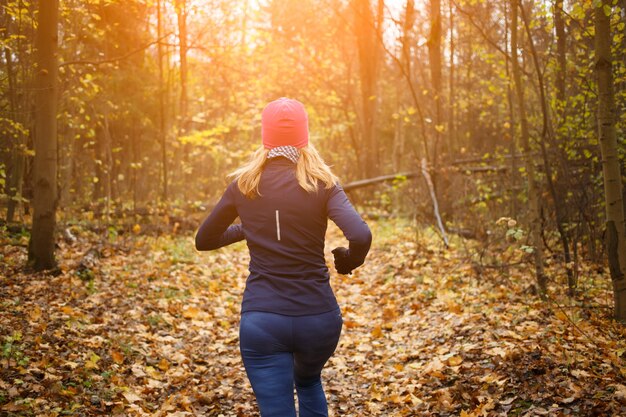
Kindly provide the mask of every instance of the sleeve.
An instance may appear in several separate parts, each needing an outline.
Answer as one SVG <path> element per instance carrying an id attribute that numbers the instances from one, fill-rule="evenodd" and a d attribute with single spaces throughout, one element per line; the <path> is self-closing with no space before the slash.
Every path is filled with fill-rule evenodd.
<path id="1" fill-rule="evenodd" d="M 353 269 L 363 264 L 366 256 L 371 246 L 372 236 L 370 229 L 353 207 L 341 186 L 337 185 L 330 191 L 329 198 L 327 204 L 328 217 L 341 229 L 344 235 L 349 242 L 349 248 L 347 256 L 351 269 Z"/>
<path id="2" fill-rule="evenodd" d="M 232 225 L 232 223 L 238 216 L 235 204 L 235 189 L 236 183 L 232 182 L 229 186 L 220 200 L 210 214 L 204 221 L 199 228 L 195 238 L 195 245 L 197 250 L 201 251 L 214 250 L 245 239 L 242 226 L 241 224 Z"/>

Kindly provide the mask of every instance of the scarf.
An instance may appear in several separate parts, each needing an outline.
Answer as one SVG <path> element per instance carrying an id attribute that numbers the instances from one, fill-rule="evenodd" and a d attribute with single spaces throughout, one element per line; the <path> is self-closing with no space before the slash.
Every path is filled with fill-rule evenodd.
<path id="1" fill-rule="evenodd" d="M 273 148 L 269 152 L 267 158 L 269 159 L 279 157 L 281 156 L 287 158 L 296 165 L 300 155 L 299 151 L 296 147 L 287 145 L 289 146 L 281 146 Z"/>

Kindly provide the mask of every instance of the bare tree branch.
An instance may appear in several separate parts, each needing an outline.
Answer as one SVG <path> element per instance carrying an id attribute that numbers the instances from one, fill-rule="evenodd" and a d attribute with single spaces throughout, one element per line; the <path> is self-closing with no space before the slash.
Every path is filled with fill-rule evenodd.
<path id="1" fill-rule="evenodd" d="M 91 65 L 95 66 L 112 63 L 116 62 L 121 61 L 131 56 L 143 51 L 151 46 L 160 42 L 164 39 L 168 37 L 174 33 L 171 32 L 149 43 L 131 51 L 123 55 L 109 59 L 96 61 L 90 60 L 79 60 L 64 62 L 59 64 L 59 68 L 62 67 L 72 65 Z"/>

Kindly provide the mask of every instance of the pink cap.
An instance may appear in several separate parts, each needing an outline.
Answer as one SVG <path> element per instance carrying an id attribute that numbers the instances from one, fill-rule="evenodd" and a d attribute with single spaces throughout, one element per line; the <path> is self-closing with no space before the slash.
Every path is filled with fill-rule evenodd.
<path id="1" fill-rule="evenodd" d="M 269 103 L 262 112 L 262 140 L 265 148 L 270 149 L 281 146 L 293 146 L 299 148 L 305 147 L 308 143 L 309 132 L 308 131 L 308 117 L 303 104 L 296 100 L 283 97 Z"/>

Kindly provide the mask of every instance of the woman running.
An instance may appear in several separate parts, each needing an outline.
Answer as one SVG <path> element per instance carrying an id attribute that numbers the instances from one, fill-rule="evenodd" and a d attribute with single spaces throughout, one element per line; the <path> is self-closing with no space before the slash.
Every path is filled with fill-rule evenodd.
<path id="1" fill-rule="evenodd" d="M 281 98 L 268 104 L 262 114 L 262 145 L 252 156 L 248 163 L 233 173 L 235 179 L 227 188 L 220 201 L 199 228 L 196 237 L 196 249 L 213 250 L 245 239 L 250 253 L 249 273 L 242 301 L 240 328 L 240 350 L 247 375 L 253 388 L 262 417 L 296 417 L 293 393 L 295 384 L 300 417 L 328 417 L 328 407 L 321 380 L 321 370 L 336 348 L 342 328 L 342 316 L 329 282 L 329 273 L 324 256 L 324 242 L 328 217 L 341 229 L 349 243 L 348 248 L 339 247 L 332 250 L 336 270 L 341 274 L 349 274 L 364 262 L 371 243 L 371 232 L 349 201 L 334 175 L 309 141 L 308 116 L 302 103 L 294 99 Z M 242 224 L 231 224 L 238 216 Z"/>

